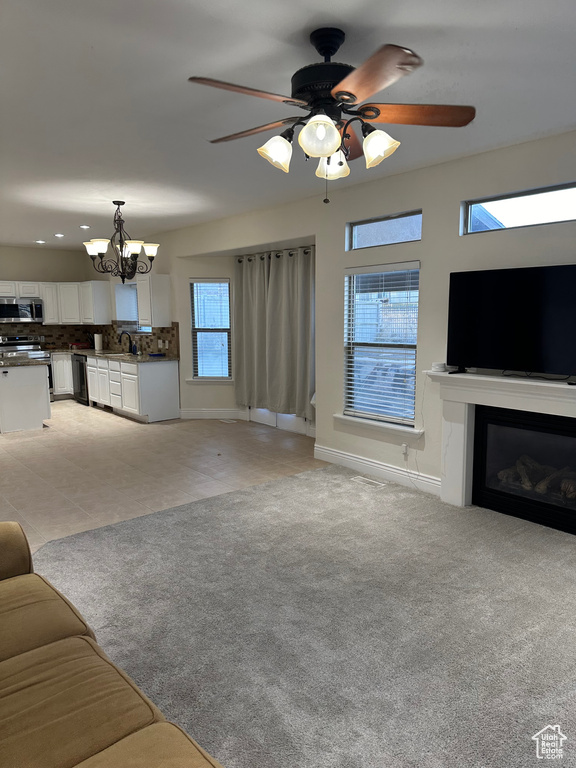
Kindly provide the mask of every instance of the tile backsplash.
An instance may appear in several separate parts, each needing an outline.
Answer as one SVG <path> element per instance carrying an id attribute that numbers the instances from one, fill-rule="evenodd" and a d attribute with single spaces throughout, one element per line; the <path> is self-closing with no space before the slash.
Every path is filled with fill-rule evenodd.
<path id="1" fill-rule="evenodd" d="M 5 324 L 0 325 L 0 336 L 39 335 L 46 337 L 42 346 L 47 349 L 67 349 L 71 343 L 88 342 L 93 348 L 93 333 L 103 333 L 103 349 L 115 351 L 127 351 L 128 341 L 124 337 L 122 346 L 117 342 L 120 330 L 116 321 L 111 324 L 103 326 L 71 325 L 44 325 L 31 323 Z M 122 330 L 128 330 L 132 338 L 136 343 L 139 350 L 146 354 L 158 351 L 158 340 L 162 341 L 163 345 L 168 342 L 168 355 L 179 356 L 179 323 L 172 323 L 171 327 L 152 328 L 152 333 L 138 333 L 134 322 L 134 330 L 130 330 L 127 323 L 122 323 Z"/>

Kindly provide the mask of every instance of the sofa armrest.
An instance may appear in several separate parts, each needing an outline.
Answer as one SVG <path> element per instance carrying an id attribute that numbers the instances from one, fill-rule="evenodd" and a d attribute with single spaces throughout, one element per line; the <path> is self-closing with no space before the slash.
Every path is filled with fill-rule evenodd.
<path id="1" fill-rule="evenodd" d="M 0 522 L 0 580 L 33 572 L 32 559 L 28 541 L 21 525 L 15 522 Z"/>

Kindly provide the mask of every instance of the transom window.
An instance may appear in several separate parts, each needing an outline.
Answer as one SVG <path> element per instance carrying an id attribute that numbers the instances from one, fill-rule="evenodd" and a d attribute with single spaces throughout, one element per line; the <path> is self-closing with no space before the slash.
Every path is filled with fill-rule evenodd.
<path id="1" fill-rule="evenodd" d="M 355 417 L 413 425 L 415 416 L 415 392 L 419 281 L 419 262 L 346 269 L 345 286 L 345 391 L 344 415 Z"/>
<path id="2" fill-rule="evenodd" d="M 193 379 L 231 379 L 231 338 L 230 315 L 230 285 L 229 280 L 200 279 L 191 281 L 192 352 L 193 364 Z"/>
<path id="3" fill-rule="evenodd" d="M 567 221 L 576 220 L 576 183 L 553 188 L 544 188 L 474 201 L 466 201 L 463 205 L 463 235 L 484 231 L 515 228 Z"/>
<path id="4" fill-rule="evenodd" d="M 422 234 L 422 210 L 414 211 L 396 214 L 376 219 L 350 223 L 348 227 L 348 249 L 352 250 L 421 240 Z"/>

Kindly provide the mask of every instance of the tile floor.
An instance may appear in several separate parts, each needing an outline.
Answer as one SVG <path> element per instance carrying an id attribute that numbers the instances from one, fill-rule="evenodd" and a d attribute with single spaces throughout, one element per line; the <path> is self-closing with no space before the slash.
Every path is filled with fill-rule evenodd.
<path id="1" fill-rule="evenodd" d="M 113 523 L 327 465 L 313 457 L 314 439 L 251 422 L 239 421 L 231 423 L 214 420 L 179 420 L 150 424 L 141 424 L 98 408 L 86 407 L 69 399 L 52 403 L 52 416 L 42 431 L 0 434 L 0 520 L 15 520 L 23 525 L 34 551 L 46 541 Z"/>

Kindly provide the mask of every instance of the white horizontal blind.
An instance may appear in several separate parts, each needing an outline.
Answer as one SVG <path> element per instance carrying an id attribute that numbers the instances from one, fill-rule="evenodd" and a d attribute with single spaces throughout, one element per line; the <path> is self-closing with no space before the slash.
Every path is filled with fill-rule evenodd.
<path id="1" fill-rule="evenodd" d="M 212 280 L 205 279 L 191 281 L 191 294 L 193 373 L 193 378 L 231 378 L 231 341 L 229 280 Z"/>
<path id="2" fill-rule="evenodd" d="M 344 415 L 413 425 L 415 412 L 415 390 L 419 279 L 419 263 L 407 263 L 347 270 L 345 290 L 345 394 Z"/>

